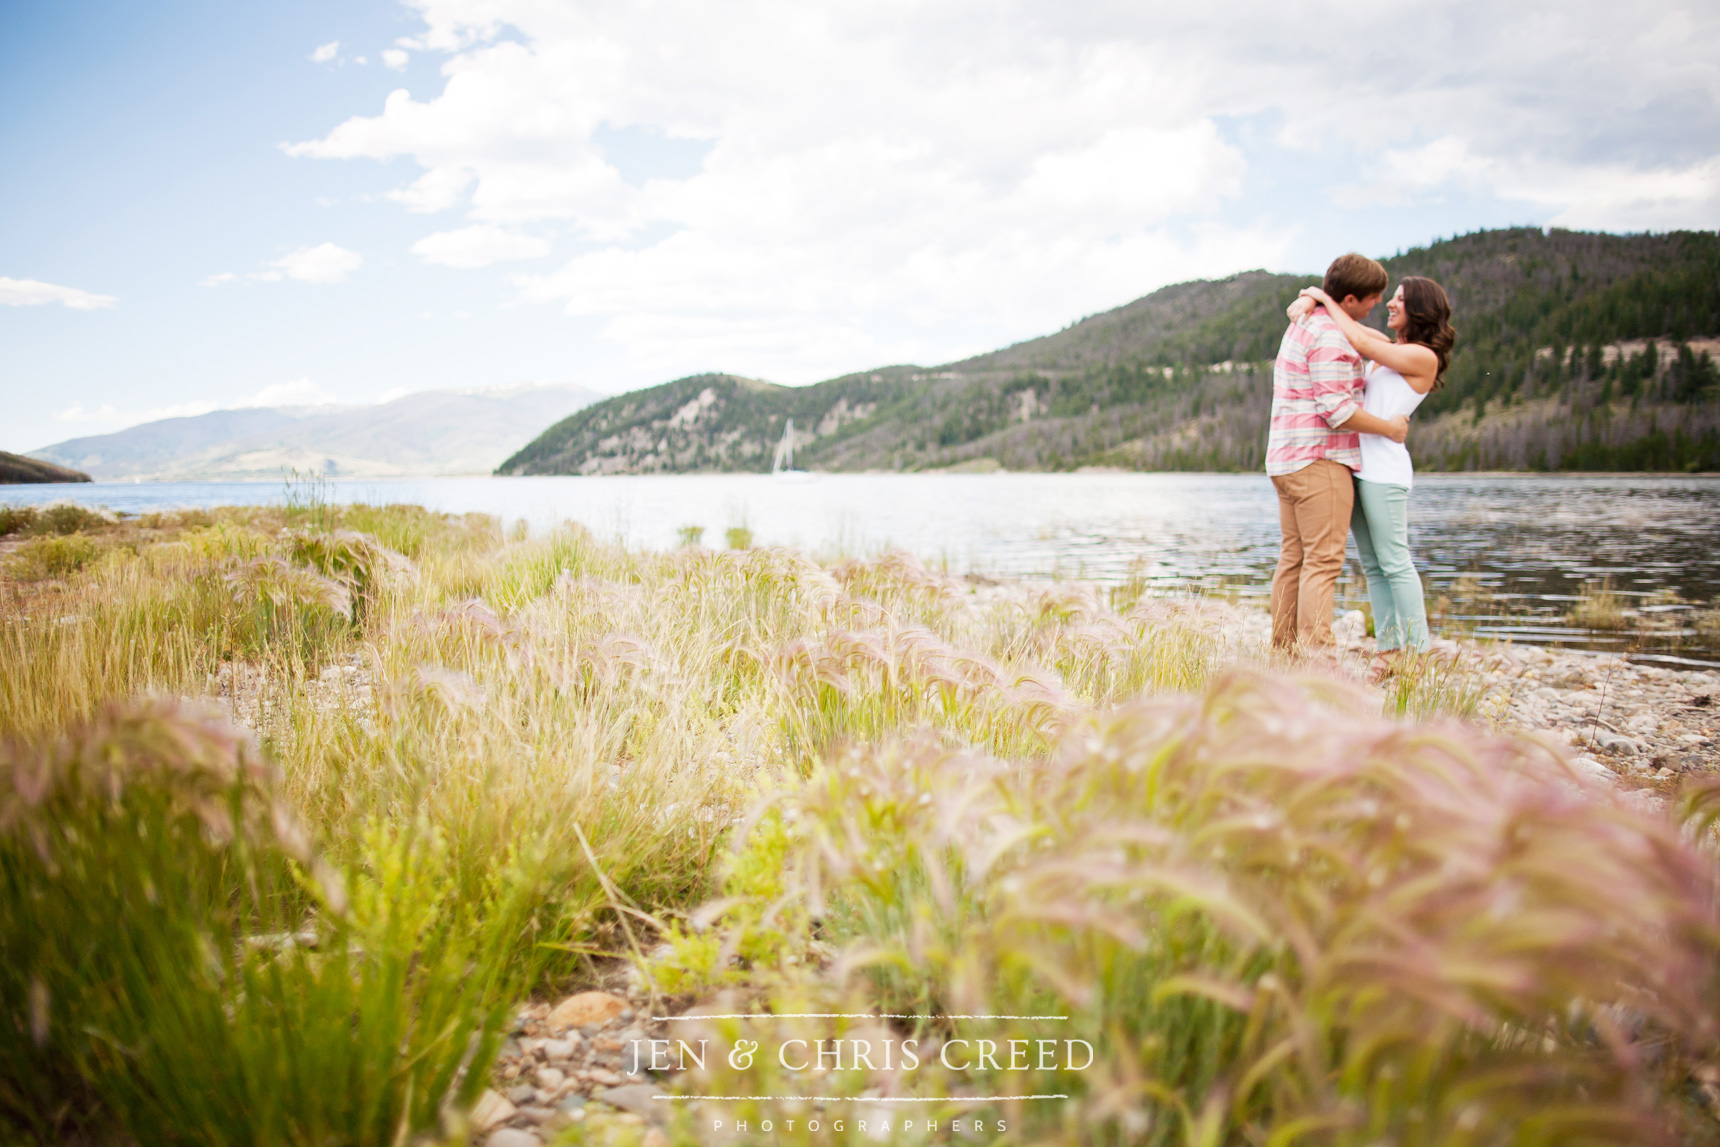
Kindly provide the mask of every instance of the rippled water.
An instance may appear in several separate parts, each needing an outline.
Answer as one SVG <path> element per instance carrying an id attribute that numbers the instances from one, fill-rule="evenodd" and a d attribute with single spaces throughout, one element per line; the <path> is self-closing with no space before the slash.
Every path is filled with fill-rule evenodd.
<path id="1" fill-rule="evenodd" d="M 333 482 L 330 496 L 339 501 L 410 502 L 441 510 L 487 512 L 542 528 L 570 519 L 635 546 L 667 548 L 683 526 L 703 526 L 705 544 L 721 545 L 723 530 L 744 524 L 759 544 L 791 544 L 824 554 L 865 554 L 895 545 L 964 573 L 1080 576 L 1114 583 L 1138 576 L 1166 588 L 1228 585 L 1243 593 L 1264 593 L 1277 552 L 1278 530 L 1274 492 L 1264 476 L 1187 474 L 838 475 L 794 483 L 748 475 L 638 477 L 410 479 Z M 1720 477 L 1420 476 L 1411 501 L 1411 542 L 1434 599 L 1448 598 L 1447 620 L 1485 634 L 1596 649 L 1628 649 L 1660 659 L 1720 663 L 1720 642 L 1679 624 L 1694 612 L 1649 596 L 1662 590 L 1702 604 L 1720 599 Z M 165 483 L 8 487 L 0 500 L 37 503 L 65 497 L 124 511 L 281 501 L 285 487 L 258 483 Z M 1609 578 L 1628 602 L 1656 610 L 1675 632 L 1648 639 L 1636 631 L 1586 631 L 1563 621 L 1584 583 Z M 1362 593 L 1353 567 L 1343 588 L 1352 601 Z"/>

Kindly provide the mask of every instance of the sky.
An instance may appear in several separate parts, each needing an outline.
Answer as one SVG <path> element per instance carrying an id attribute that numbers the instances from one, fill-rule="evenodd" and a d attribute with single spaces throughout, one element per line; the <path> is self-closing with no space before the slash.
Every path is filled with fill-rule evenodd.
<path id="1" fill-rule="evenodd" d="M 0 449 L 21 451 L 162 417 L 233 406 L 382 401 L 411 391 L 563 380 L 614 393 L 712 369 L 797 385 L 889 363 L 942 363 L 1049 332 L 1172 283 L 1257 268 L 1314 273 L 1347 249 L 1382 255 L 1481 228 L 1525 224 L 1623 232 L 1720 226 L 1720 5 L 1664 2 L 1224 3 L 739 0 L 298 0 L 0 1 Z"/>

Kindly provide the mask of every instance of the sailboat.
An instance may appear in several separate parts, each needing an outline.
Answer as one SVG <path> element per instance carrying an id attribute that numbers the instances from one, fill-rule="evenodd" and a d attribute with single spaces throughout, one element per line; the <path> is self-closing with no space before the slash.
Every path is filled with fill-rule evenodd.
<path id="1" fill-rule="evenodd" d="M 804 470 L 795 470 L 793 463 L 794 437 L 794 424 L 791 417 L 786 422 L 784 436 L 776 447 L 773 458 L 772 473 L 773 478 L 784 481 L 811 481 L 816 475 Z"/>

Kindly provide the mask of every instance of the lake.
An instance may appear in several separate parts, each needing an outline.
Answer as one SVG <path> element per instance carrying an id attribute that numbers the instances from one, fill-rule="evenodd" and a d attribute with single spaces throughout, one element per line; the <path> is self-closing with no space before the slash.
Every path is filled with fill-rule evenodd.
<path id="1" fill-rule="evenodd" d="M 672 548 L 684 527 L 701 527 L 706 545 L 722 545 L 724 530 L 745 526 L 756 544 L 790 544 L 825 556 L 869 554 L 897 546 L 954 571 L 1006 576 L 1068 576 L 1117 583 L 1140 577 L 1164 592 L 1222 588 L 1264 595 L 1277 554 L 1278 530 L 1274 492 L 1264 476 L 1199 474 L 1002 474 L 823 474 L 799 483 L 755 475 L 338 480 L 326 484 L 332 501 L 411 502 L 447 512 L 483 511 L 542 530 L 569 519 L 635 547 Z M 1629 651 L 1656 661 L 1720 664 L 1720 642 L 1680 623 L 1693 612 L 1670 599 L 1712 604 L 1720 595 L 1720 477 L 1463 475 L 1419 475 L 1411 504 L 1411 541 L 1433 598 L 1446 597 L 1445 622 L 1480 634 L 1587 649 Z M 180 507 L 281 502 L 287 487 L 269 483 L 99 483 L 3 488 L 0 501 L 42 503 L 63 497 L 132 513 Z M 1669 629 L 1649 641 L 1634 631 L 1593 631 L 1569 625 L 1564 617 L 1585 583 L 1603 579 L 1633 603 L 1661 613 Z M 1352 561 L 1343 592 L 1352 603 L 1360 599 L 1360 579 Z"/>

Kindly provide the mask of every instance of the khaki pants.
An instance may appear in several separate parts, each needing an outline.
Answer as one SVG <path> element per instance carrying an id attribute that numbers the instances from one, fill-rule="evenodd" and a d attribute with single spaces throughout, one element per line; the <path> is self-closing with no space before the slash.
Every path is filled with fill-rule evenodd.
<path id="1" fill-rule="evenodd" d="M 1322 458 L 1293 473 L 1271 477 L 1277 491 L 1282 535 L 1281 554 L 1272 584 L 1271 601 L 1274 649 L 1305 650 L 1331 646 L 1334 641 L 1331 626 L 1336 582 L 1342 570 L 1354 499 L 1352 472 L 1346 465 Z"/>

